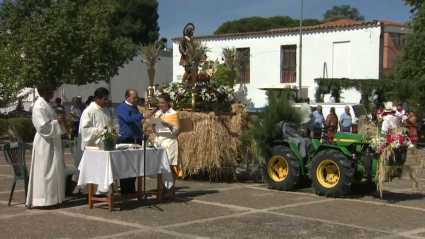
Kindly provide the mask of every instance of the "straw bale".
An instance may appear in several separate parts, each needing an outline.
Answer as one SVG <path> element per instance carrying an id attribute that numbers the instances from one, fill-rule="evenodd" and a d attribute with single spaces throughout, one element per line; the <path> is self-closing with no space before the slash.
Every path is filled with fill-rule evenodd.
<path id="1" fill-rule="evenodd" d="M 237 164 L 242 155 L 245 150 L 245 146 L 240 139 L 242 132 L 247 129 L 249 117 L 245 111 L 245 107 L 237 104 L 231 106 L 236 115 L 234 116 L 217 116 L 212 112 L 203 113 L 199 112 L 177 111 L 180 119 L 191 119 L 193 126 L 193 131 L 181 132 L 178 137 L 179 145 L 179 155 L 181 158 L 185 177 L 189 177 L 192 175 L 198 175 L 205 172 L 212 178 L 217 178 L 221 173 L 221 169 L 227 167 L 232 167 Z M 154 141 L 155 136 L 147 120 L 143 122 L 144 132 L 149 135 L 149 140 Z M 151 112 L 144 108 L 143 112 Z"/>

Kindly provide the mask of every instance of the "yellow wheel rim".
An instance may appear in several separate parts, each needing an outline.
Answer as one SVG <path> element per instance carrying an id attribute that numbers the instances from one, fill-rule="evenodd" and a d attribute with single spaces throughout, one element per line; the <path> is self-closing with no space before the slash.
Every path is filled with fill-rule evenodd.
<path id="1" fill-rule="evenodd" d="M 318 180 L 318 181 L 323 187 L 327 188 L 331 188 L 335 187 L 338 183 L 340 179 L 340 170 L 337 164 L 332 160 L 326 159 L 328 160 L 323 160 L 318 166 L 316 172 L 316 176 Z"/>
<path id="2" fill-rule="evenodd" d="M 274 181 L 276 182 L 280 182 L 284 181 L 287 177 L 289 172 L 289 167 L 287 161 L 281 156 L 273 156 L 269 161 L 267 165 L 267 169 L 269 177 Z"/>

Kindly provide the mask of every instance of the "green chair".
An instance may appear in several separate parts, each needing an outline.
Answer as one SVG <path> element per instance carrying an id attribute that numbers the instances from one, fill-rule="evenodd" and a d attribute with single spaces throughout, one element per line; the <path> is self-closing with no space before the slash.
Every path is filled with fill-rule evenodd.
<path id="1" fill-rule="evenodd" d="M 16 143 L 11 143 L 13 144 L 7 143 L 3 146 L 3 152 L 6 163 L 12 166 L 14 170 L 14 180 L 10 194 L 8 205 L 9 207 L 11 202 L 13 195 L 16 183 L 19 180 L 23 180 L 25 189 L 25 201 L 26 201 L 29 179 L 29 174 L 27 169 L 26 164 L 25 158 L 26 150 L 32 150 L 32 145 L 27 144 L 22 142 Z"/>
<path id="2" fill-rule="evenodd" d="M 64 152 L 66 148 L 69 148 L 71 153 L 72 158 L 75 160 L 75 154 L 74 147 L 76 146 L 77 142 L 78 141 L 67 141 L 63 140 L 62 142 L 63 150 L 63 162 L 65 170 L 65 176 L 64 174 L 65 180 L 65 192 L 69 191 L 68 190 L 67 186 L 67 179 L 68 177 L 79 173 L 79 170 L 77 169 L 73 170 L 69 170 L 67 169 L 64 157 Z"/>

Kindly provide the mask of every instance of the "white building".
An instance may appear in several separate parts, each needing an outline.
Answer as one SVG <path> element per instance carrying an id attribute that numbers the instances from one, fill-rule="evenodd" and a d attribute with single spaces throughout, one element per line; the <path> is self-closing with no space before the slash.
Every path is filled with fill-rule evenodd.
<path id="1" fill-rule="evenodd" d="M 348 20 L 342 20 L 314 26 L 303 27 L 301 97 L 308 97 L 313 101 L 316 87 L 315 78 L 340 78 L 363 79 L 378 79 L 382 77 L 384 61 L 384 34 L 388 32 L 406 33 L 406 29 L 402 28 L 402 24 L 385 21 L 363 22 Z M 248 91 L 248 96 L 254 103 L 256 107 L 262 107 L 268 102 L 264 91 L 257 88 L 266 86 L 282 84 L 298 87 L 299 83 L 298 75 L 299 49 L 299 27 L 277 29 L 261 32 L 242 33 L 201 36 L 194 36 L 195 40 L 204 41 L 211 50 L 208 54 L 209 59 L 221 61 L 221 52 L 223 47 L 234 47 L 241 50 L 249 50 L 250 58 L 242 70 L 240 81 L 246 84 Z M 173 38 L 173 81 L 180 81 L 185 69 L 179 65 L 180 55 L 178 48 L 180 38 Z M 342 97 L 345 102 L 359 103 L 360 99 L 360 94 L 354 90 L 344 91 Z M 236 84 L 235 91 L 240 87 Z"/>

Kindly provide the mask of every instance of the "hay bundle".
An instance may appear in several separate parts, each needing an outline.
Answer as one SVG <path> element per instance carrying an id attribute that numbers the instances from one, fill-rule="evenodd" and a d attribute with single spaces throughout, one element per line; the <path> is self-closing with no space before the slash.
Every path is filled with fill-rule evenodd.
<path id="1" fill-rule="evenodd" d="M 384 144 L 380 147 L 384 149 L 380 153 L 378 164 L 378 168 L 375 179 L 377 185 L 377 189 L 380 193 L 380 197 L 382 198 L 382 193 L 384 189 L 384 182 L 387 181 L 390 176 L 395 174 L 401 171 L 404 174 L 408 174 L 412 182 L 412 187 L 417 190 L 418 186 L 418 181 L 411 166 L 407 165 L 390 165 L 396 161 L 394 148 L 391 144 L 389 145 L 385 145 L 386 139 L 380 135 L 378 127 L 374 123 L 370 122 L 364 126 L 360 132 L 363 136 L 365 140 L 371 140 L 371 145 L 374 149 L 380 145 L 372 145 L 375 144 Z M 418 149 L 415 147 L 411 149 L 414 156 L 416 162 L 422 170 L 424 167 L 424 161 Z M 408 129 L 400 127 L 393 130 L 393 134 L 400 134 Z"/>
<path id="2" fill-rule="evenodd" d="M 221 173 L 221 169 L 225 167 L 233 167 L 244 152 L 244 146 L 239 136 L 248 128 L 248 121 L 249 117 L 244 110 L 246 107 L 236 104 L 232 106 L 236 116 L 216 116 L 214 112 L 208 113 L 195 113 L 184 111 L 178 111 L 179 119 L 191 119 L 194 128 L 191 131 L 181 132 L 178 137 L 179 143 L 179 155 L 181 158 L 185 177 L 189 177 L 192 175 L 197 175 L 206 171 L 210 177 L 218 177 Z M 149 134 L 149 139 L 153 141 L 155 137 L 149 124 L 146 120 L 143 125 L 145 133 Z M 147 109 L 143 112 L 149 112 Z"/>

